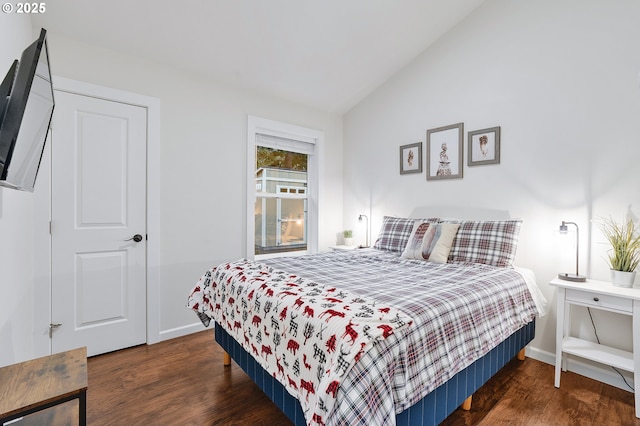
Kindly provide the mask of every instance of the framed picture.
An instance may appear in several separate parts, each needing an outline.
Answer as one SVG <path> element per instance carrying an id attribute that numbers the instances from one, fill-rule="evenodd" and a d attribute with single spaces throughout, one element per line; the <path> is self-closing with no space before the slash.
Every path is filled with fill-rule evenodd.
<path id="1" fill-rule="evenodd" d="M 427 130 L 427 180 L 454 179 L 463 177 L 463 122 L 451 125 Z"/>
<path id="2" fill-rule="evenodd" d="M 492 164 L 500 164 L 500 127 L 494 127 L 475 131 L 468 132 L 468 166 L 472 166 Z"/>
<path id="3" fill-rule="evenodd" d="M 400 174 L 422 173 L 422 142 L 400 146 Z"/>

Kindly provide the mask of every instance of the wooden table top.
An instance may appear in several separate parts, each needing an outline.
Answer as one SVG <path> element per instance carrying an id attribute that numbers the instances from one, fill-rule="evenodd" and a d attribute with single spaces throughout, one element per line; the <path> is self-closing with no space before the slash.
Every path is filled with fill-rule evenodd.
<path id="1" fill-rule="evenodd" d="M 6 416 L 21 412 L 30 408 L 50 403 L 87 391 L 87 366 L 86 347 L 76 349 L 15 364 L 0 368 L 0 416 Z"/>

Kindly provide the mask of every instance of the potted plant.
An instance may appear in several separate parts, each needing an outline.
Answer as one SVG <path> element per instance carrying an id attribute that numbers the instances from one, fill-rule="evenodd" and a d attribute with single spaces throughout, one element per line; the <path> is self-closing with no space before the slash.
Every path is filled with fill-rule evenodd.
<path id="1" fill-rule="evenodd" d="M 631 218 L 627 218 L 621 225 L 612 219 L 608 219 L 603 219 L 599 222 L 599 226 L 611 246 L 608 255 L 608 260 L 611 271 L 611 278 L 614 285 L 624 287 L 632 287 L 635 279 L 636 269 L 640 261 L 640 236 L 637 231 L 636 224 Z"/>
<path id="2" fill-rule="evenodd" d="M 345 230 L 344 229 L 343 234 L 344 245 L 351 246 L 353 245 L 353 234 L 352 230 Z"/>

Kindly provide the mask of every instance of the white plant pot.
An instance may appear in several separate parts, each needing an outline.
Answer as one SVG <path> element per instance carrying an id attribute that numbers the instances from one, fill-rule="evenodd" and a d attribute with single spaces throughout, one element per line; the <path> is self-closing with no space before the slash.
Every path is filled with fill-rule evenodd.
<path id="1" fill-rule="evenodd" d="M 630 272 L 621 271 L 615 270 L 611 270 L 611 280 L 614 286 L 624 287 L 628 288 L 633 287 L 634 281 L 635 281 L 636 271 Z"/>
<path id="2" fill-rule="evenodd" d="M 353 244 L 353 238 L 346 238 L 345 236 L 344 241 L 344 245 L 348 246 L 352 246 Z"/>

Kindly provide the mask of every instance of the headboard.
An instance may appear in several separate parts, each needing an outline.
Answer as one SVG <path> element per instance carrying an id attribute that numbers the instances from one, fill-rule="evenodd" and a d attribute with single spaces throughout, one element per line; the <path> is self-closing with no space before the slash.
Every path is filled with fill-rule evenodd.
<path id="1" fill-rule="evenodd" d="M 423 218 L 436 217 L 450 219 L 481 220 L 502 220 L 511 219 L 509 211 L 505 210 L 493 209 L 478 207 L 459 206 L 447 205 L 431 205 L 429 206 L 417 206 L 412 212 L 409 217 L 414 218 Z"/>

